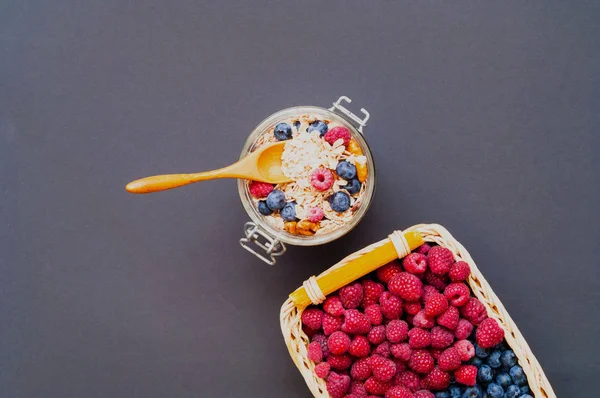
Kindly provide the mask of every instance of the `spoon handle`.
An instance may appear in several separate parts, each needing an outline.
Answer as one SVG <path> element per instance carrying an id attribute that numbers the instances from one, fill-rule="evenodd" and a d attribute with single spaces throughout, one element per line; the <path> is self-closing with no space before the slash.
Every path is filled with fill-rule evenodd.
<path id="1" fill-rule="evenodd" d="M 171 174 L 150 176 L 133 181 L 127 184 L 126 189 L 129 193 L 142 194 L 163 191 L 191 184 L 199 181 L 208 180 L 219 178 L 235 178 L 239 175 L 231 174 L 230 166 L 225 168 L 200 173 L 186 174 Z"/>

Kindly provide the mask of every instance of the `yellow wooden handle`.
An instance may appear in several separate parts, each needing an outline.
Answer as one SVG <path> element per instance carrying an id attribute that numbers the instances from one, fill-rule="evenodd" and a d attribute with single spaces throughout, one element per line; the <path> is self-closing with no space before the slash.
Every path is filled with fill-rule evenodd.
<path id="1" fill-rule="evenodd" d="M 234 168 L 235 164 L 234 165 L 219 169 L 205 172 L 189 174 L 175 174 L 159 175 L 142 178 L 131 182 L 126 185 L 126 190 L 131 193 L 139 194 L 143 194 L 167 190 L 183 186 L 200 181 L 222 178 L 240 178 L 240 173 L 236 173 Z"/>
<path id="2" fill-rule="evenodd" d="M 325 296 L 371 272 L 393 260 L 398 258 L 398 254 L 392 242 L 388 241 L 383 245 L 355 259 L 350 261 L 344 265 L 317 278 L 317 283 Z M 304 308 L 312 303 L 304 287 L 300 287 L 289 296 L 297 307 Z M 424 243 L 422 236 L 417 232 L 408 232 L 403 234 L 409 246 L 411 251 L 420 246 Z"/>

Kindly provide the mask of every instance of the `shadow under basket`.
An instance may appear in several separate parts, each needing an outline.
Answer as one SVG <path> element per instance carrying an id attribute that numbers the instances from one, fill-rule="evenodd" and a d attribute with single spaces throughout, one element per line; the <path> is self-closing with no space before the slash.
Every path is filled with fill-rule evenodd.
<path id="1" fill-rule="evenodd" d="M 481 273 L 466 249 L 442 226 L 435 224 L 420 224 L 403 231 L 396 231 L 387 239 L 382 240 L 348 256 L 316 277 L 312 277 L 299 289 L 310 298 L 310 302 L 316 305 L 324 301 L 326 295 L 348 284 L 351 280 L 345 280 L 338 286 L 328 288 L 326 292 L 321 281 L 332 273 L 342 275 L 343 268 L 363 257 L 372 255 L 376 251 L 393 244 L 396 258 L 402 258 L 409 254 L 415 244 L 409 244 L 405 238 L 409 234 L 417 235 L 421 241 L 437 244 L 452 251 L 457 261 L 461 260 L 467 262 L 472 270 L 467 281 L 474 295 L 486 308 L 488 316 L 496 320 L 504 330 L 506 343 L 511 347 L 526 375 L 532 395 L 536 398 L 557 398 L 543 370 L 523 336 L 503 305 Z M 314 372 L 315 363 L 307 358 L 307 345 L 311 342 L 302 329 L 301 316 L 308 303 L 300 302 L 293 293 L 281 308 L 280 319 L 282 332 L 291 357 L 301 373 L 315 398 L 331 398 L 326 389 L 325 380 L 318 378 Z M 357 280 L 362 275 L 358 275 L 352 279 Z M 371 269 L 362 274 L 370 273 Z"/>

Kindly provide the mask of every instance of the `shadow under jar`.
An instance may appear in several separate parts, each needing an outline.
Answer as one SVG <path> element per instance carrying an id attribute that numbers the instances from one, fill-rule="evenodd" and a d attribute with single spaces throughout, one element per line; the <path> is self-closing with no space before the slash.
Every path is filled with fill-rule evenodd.
<path id="1" fill-rule="evenodd" d="M 286 203 L 292 203 L 298 217 L 295 221 L 285 221 L 278 209 L 269 215 L 259 213 L 258 202 L 266 199 L 253 197 L 250 191 L 250 181 L 242 179 L 238 180 L 238 191 L 243 205 L 251 220 L 244 225 L 244 237 L 239 241 L 243 248 L 252 253 L 265 262 L 272 265 L 286 250 L 285 245 L 310 246 L 328 243 L 343 236 L 355 227 L 365 215 L 371 203 L 375 188 L 376 179 L 374 161 L 369 147 L 363 136 L 363 131 L 370 114 L 362 108 L 363 118 L 354 114 L 344 107 L 342 102 L 350 103 L 351 99 L 342 95 L 329 109 L 313 106 L 300 106 L 284 109 L 268 117 L 255 128 L 248 138 L 242 150 L 240 158 L 244 157 L 262 145 L 279 140 L 294 141 L 291 148 L 287 144 L 282 156 L 284 173 L 290 169 L 290 156 L 298 149 L 302 149 L 303 140 L 309 141 L 307 145 L 323 147 L 339 155 L 339 160 L 348 162 L 357 166 L 357 177 L 344 179 L 342 169 L 339 176 L 333 163 L 336 155 L 331 155 L 329 166 L 315 167 L 315 169 L 328 169 L 334 179 L 333 186 L 321 192 L 311 185 L 307 186 L 307 176 L 296 179 L 291 183 L 278 185 L 273 188 L 286 193 Z M 306 218 L 307 203 L 312 201 L 318 202 L 322 200 L 323 219 L 316 223 L 309 222 Z M 336 212 L 331 206 L 332 195 L 342 191 L 350 197 L 350 207 L 343 212 Z M 335 126 L 347 129 L 351 137 L 351 144 L 343 143 L 344 148 L 340 148 L 341 141 L 333 142 L 334 133 L 322 135 L 322 131 L 326 129 L 330 133 Z M 291 129 L 291 139 L 289 130 L 278 131 L 278 136 L 273 132 L 280 123 L 286 123 Z M 360 180 L 359 191 L 352 194 L 352 180 Z M 333 141 L 329 145 L 319 143 L 317 139 Z M 301 195 L 300 204 L 293 197 L 298 191 Z M 310 166 L 305 166 L 306 173 L 314 172 Z M 315 227 L 311 229 L 303 229 L 307 225 Z M 305 134 L 309 129 L 311 137 Z M 326 127 L 316 122 L 326 123 Z M 304 202 L 304 196 L 310 197 Z"/>

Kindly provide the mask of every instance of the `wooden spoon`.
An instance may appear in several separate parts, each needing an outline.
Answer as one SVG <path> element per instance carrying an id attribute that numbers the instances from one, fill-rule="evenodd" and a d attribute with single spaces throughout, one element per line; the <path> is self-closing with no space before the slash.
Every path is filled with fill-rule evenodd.
<path id="1" fill-rule="evenodd" d="M 126 186 L 126 190 L 131 193 L 141 194 L 162 191 L 187 185 L 196 182 L 220 178 L 239 178 L 275 184 L 287 182 L 292 180 L 284 175 L 281 169 L 281 156 L 284 149 L 285 142 L 279 142 L 267 145 L 251 153 L 247 156 L 232 165 L 219 169 L 205 172 L 188 174 L 173 174 L 152 176 L 136 180 L 131 182 Z"/>

